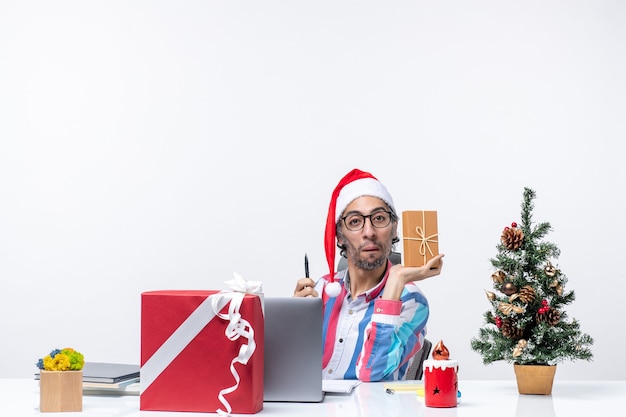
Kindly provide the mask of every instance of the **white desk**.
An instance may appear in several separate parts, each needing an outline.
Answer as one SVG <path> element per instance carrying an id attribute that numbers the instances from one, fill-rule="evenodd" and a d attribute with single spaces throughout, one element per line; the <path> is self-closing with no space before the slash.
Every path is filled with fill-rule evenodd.
<path id="1" fill-rule="evenodd" d="M 386 416 L 437 417 L 483 417 L 487 416 L 510 417 L 569 417 L 574 415 L 593 416 L 626 416 L 626 381 L 555 381 L 552 396 L 519 395 L 514 381 L 462 381 L 458 383 L 463 398 L 458 407 L 446 409 L 425 408 L 423 399 L 412 393 L 387 394 L 381 383 L 364 383 L 358 386 L 351 395 L 327 395 L 322 403 L 309 404 L 301 403 L 265 403 L 263 411 L 255 415 L 261 417 L 284 416 L 311 417 L 327 416 L 334 417 L 382 417 Z M 139 411 L 139 396 L 92 396 L 86 395 L 83 399 L 83 413 L 43 413 L 44 416 L 105 417 L 123 416 L 136 417 L 192 417 L 218 415 L 213 413 L 179 413 Z M 39 415 L 39 390 L 37 381 L 28 379 L 0 379 L 0 416 L 17 417 Z"/>

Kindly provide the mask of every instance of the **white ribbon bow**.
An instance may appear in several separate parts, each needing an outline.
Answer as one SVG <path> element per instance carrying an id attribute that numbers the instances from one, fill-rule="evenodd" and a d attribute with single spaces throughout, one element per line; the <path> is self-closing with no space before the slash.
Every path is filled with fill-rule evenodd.
<path id="1" fill-rule="evenodd" d="M 241 317 L 239 310 L 246 293 L 262 296 L 262 283 L 257 281 L 247 281 L 235 272 L 234 279 L 225 283 L 235 292 L 220 292 L 213 297 L 212 303 L 215 314 L 222 319 L 229 322 L 225 332 L 226 337 L 232 341 L 236 341 L 239 337 L 243 337 L 247 340 L 247 344 L 242 344 L 238 355 L 231 361 L 230 370 L 235 380 L 235 384 L 220 391 L 218 395 L 219 400 L 227 410 L 218 409 L 217 413 L 221 415 L 225 415 L 229 416 L 232 411 L 230 403 L 226 400 L 225 395 L 234 392 L 238 388 L 240 381 L 240 377 L 234 366 L 235 363 L 247 364 L 247 363 L 256 349 L 256 343 L 254 339 L 254 330 L 248 321 Z M 221 299 L 225 297 L 230 299 L 229 309 L 227 314 L 219 313 L 224 304 Z"/>
<path id="2" fill-rule="evenodd" d="M 258 295 L 262 295 L 262 282 L 258 281 L 249 281 L 245 279 L 238 274 L 234 272 L 234 279 L 229 281 L 224 282 L 234 291 Z"/>

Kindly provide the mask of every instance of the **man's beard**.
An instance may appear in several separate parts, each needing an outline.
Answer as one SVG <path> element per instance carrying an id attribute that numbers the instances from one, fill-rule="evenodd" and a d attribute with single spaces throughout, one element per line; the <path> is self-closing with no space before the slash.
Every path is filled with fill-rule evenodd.
<path id="1" fill-rule="evenodd" d="M 369 271 L 374 270 L 386 264 L 388 256 L 392 248 L 388 248 L 385 251 L 385 246 L 381 247 L 382 255 L 378 258 L 372 261 L 360 259 L 358 250 L 352 245 L 348 242 L 346 242 L 347 255 L 348 259 L 352 259 L 353 262 L 358 268 Z"/>

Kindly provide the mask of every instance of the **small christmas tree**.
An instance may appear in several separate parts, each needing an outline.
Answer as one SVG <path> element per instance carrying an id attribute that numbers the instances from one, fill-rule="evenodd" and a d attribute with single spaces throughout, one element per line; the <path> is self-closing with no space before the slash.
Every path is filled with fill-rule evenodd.
<path id="1" fill-rule="evenodd" d="M 471 340 L 471 348 L 482 355 L 483 363 L 488 364 L 500 360 L 520 364 L 551 365 L 567 360 L 592 360 L 592 353 L 589 347 L 594 342 L 590 336 L 581 332 L 579 322 L 574 319 L 569 320 L 563 307 L 575 301 L 574 291 L 565 291 L 566 276 L 551 263 L 559 257 L 560 251 L 555 244 L 542 240 L 552 228 L 547 222 L 535 225 L 531 222 L 535 191 L 525 187 L 521 215 L 521 226 L 514 222 L 503 230 L 496 257 L 490 260 L 495 272 L 491 275 L 495 292 L 485 291 L 493 309 L 484 314 L 484 324 L 479 330 L 479 336 Z"/>

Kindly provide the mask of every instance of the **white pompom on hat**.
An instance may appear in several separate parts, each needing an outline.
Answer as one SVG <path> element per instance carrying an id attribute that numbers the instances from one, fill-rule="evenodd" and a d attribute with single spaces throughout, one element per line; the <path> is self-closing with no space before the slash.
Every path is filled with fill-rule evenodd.
<path id="1" fill-rule="evenodd" d="M 330 273 L 329 278 L 329 282 L 326 286 L 325 291 L 328 296 L 335 297 L 339 295 L 341 289 L 339 284 L 335 280 L 335 266 L 336 224 L 340 219 L 342 214 L 349 204 L 357 198 L 364 196 L 370 196 L 380 198 L 395 212 L 395 209 L 392 197 L 384 185 L 374 177 L 371 173 L 362 171 L 358 169 L 353 169 L 341 179 L 332 194 L 328 213 L 325 231 L 325 251 Z"/>

